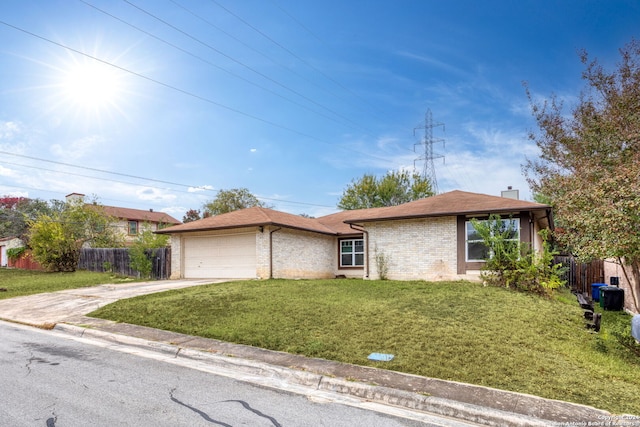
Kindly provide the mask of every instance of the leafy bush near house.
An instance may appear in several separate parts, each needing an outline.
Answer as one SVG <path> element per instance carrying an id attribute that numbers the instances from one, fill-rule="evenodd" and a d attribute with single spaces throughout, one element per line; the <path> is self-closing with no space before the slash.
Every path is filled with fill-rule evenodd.
<path id="1" fill-rule="evenodd" d="M 27 248 L 25 247 L 17 247 L 15 248 L 11 248 L 7 249 L 6 253 L 8 258 L 13 261 L 14 261 L 20 258 L 25 252 Z"/>
<path id="2" fill-rule="evenodd" d="M 165 247 L 168 243 L 169 237 L 165 235 L 158 235 L 153 233 L 148 226 L 143 226 L 143 230 L 129 249 L 130 266 L 139 272 L 141 278 L 150 278 L 153 266 L 152 256 L 153 258 L 155 255 L 155 249 Z"/>
<path id="3" fill-rule="evenodd" d="M 118 240 L 112 226 L 114 219 L 109 216 L 97 205 L 88 205 L 79 200 L 74 200 L 61 204 L 49 214 L 42 213 L 38 214 L 35 219 L 29 221 L 28 243 L 32 251 L 33 258 L 48 271 L 72 272 L 76 270 L 80 255 L 81 248 L 86 244 L 96 244 L 102 247 L 109 247 Z"/>
<path id="4" fill-rule="evenodd" d="M 514 230 L 508 227 L 499 215 L 491 215 L 487 221 L 472 220 L 472 224 L 489 250 L 481 275 L 484 281 L 489 285 L 508 288 L 543 295 L 550 295 L 554 290 L 565 284 L 561 277 L 563 268 L 561 264 L 554 264 L 553 259 L 554 254 L 548 240 L 548 231 L 543 229 L 540 233 L 543 239 L 543 249 L 539 252 L 534 251 L 529 244 L 513 240 Z"/>

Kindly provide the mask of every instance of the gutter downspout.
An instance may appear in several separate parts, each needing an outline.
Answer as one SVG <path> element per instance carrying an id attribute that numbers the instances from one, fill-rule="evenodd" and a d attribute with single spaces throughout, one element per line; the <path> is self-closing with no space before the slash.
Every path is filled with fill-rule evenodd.
<path id="1" fill-rule="evenodd" d="M 276 228 L 278 229 L 270 230 L 269 233 L 269 279 L 273 279 L 273 251 L 272 253 L 273 245 L 273 239 L 272 234 L 282 229 L 281 227 Z"/>
<path id="2" fill-rule="evenodd" d="M 353 224 L 349 224 L 350 228 L 354 230 L 362 232 L 366 237 L 366 261 L 365 278 L 369 278 L 370 273 L 369 270 L 369 256 L 370 258 L 369 249 L 369 235 L 368 231 L 363 228 L 355 228 L 354 225 L 358 227 L 364 227 L 361 225 Z"/>

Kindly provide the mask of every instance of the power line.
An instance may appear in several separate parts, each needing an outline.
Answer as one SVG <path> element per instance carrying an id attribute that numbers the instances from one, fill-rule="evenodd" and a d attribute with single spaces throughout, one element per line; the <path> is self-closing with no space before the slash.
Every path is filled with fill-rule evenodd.
<path id="1" fill-rule="evenodd" d="M 323 113 L 274 91 L 268 88 L 239 75 L 206 59 L 149 32 L 106 11 L 84 0 L 77 0 L 88 6 L 124 24 L 136 30 L 192 57 L 198 60 L 230 75 L 253 86 L 257 87 L 269 93 L 287 101 L 297 106 L 301 107 L 318 115 L 342 125 L 347 125 L 346 123 L 336 120 L 336 118 Z"/>
<path id="2" fill-rule="evenodd" d="M 223 52 L 211 45 L 197 38 L 177 27 L 165 20 L 138 6 L 127 0 L 123 0 L 123 1 L 142 12 L 164 24 L 217 53 L 239 65 L 257 74 L 263 78 L 294 94 L 323 109 L 351 123 L 355 126 L 366 131 L 368 130 L 355 122 L 330 108 L 323 105 L 317 102 L 311 98 L 263 73 L 235 58 Z"/>
<path id="3" fill-rule="evenodd" d="M 249 118 L 269 125 L 325 144 L 332 145 L 329 141 L 317 137 L 274 122 L 245 112 L 202 96 L 163 82 L 137 72 L 128 69 L 94 56 L 39 35 L 35 33 L 0 20 L 0 24 L 4 25 L 31 36 L 62 48 L 115 68 L 119 70 L 133 75 L 161 86 L 178 92 L 183 94 L 233 112 Z M 367 152 L 353 151 L 379 160 L 388 161 L 388 159 L 372 155 Z"/>
<path id="4" fill-rule="evenodd" d="M 356 93 L 319 69 L 268 35 L 245 20 L 241 17 L 219 3 L 215 0 L 209 0 L 250 28 L 298 60 L 320 74 L 328 80 L 360 100 L 371 107 L 376 108 Z"/>
<path id="5" fill-rule="evenodd" d="M 142 184 L 123 181 L 112 179 L 93 176 L 74 173 L 72 172 L 51 169 L 30 165 L 21 164 L 9 162 L 0 159 L 0 164 L 4 164 L 9 165 L 30 168 L 50 172 L 81 177 L 84 178 L 93 179 L 101 181 L 106 181 L 119 183 L 137 186 L 141 186 Z M 167 190 L 167 187 L 160 187 L 144 184 L 145 187 Z M 171 189 L 171 191 L 174 191 L 186 193 L 190 193 L 192 192 L 181 190 L 177 190 Z M 204 191 L 209 190 L 209 189 L 202 187 L 196 187 Z"/>
<path id="6" fill-rule="evenodd" d="M 326 45 L 326 42 L 318 36 L 312 31 L 303 23 L 286 10 L 280 5 L 275 1 L 271 1 L 272 5 L 273 4 L 292 20 L 302 28 L 316 39 L 322 43 Z"/>
<path id="7" fill-rule="evenodd" d="M 195 188 L 200 190 L 213 192 L 214 190 L 200 186 L 190 185 L 160 180 L 116 172 L 56 161 L 18 154 L 0 151 L 0 154 L 2 154 L 55 164 L 102 173 L 121 176 L 148 181 L 190 188 Z M 35 166 L 25 165 L 21 165 L 4 161 L 0 161 L 0 163 L 8 164 L 43 170 L 58 173 L 71 175 L 100 180 L 117 182 L 137 186 L 141 186 L 160 189 L 175 192 L 191 193 L 189 191 L 185 191 L 173 189 L 169 189 L 162 187 L 156 187 L 145 184 L 139 184 L 109 179 L 105 178 L 88 176 L 65 171 L 58 171 Z M 291 201 L 259 196 L 255 196 L 259 199 L 288 204 L 304 205 L 322 207 L 334 207 L 325 205 L 303 202 Z M 42 192 L 47 190 L 38 190 Z"/>
<path id="8" fill-rule="evenodd" d="M 11 24 L 1 21 L 1 24 L 39 39 L 63 48 L 72 52 L 76 53 L 117 69 L 172 90 L 230 111 L 263 123 L 324 143 L 328 142 L 314 136 L 271 121 L 245 112 L 218 102 L 166 83 L 134 71 L 130 70 L 94 56 L 70 47 Z"/>
<path id="9" fill-rule="evenodd" d="M 0 151 L 0 154 L 8 155 L 18 157 L 65 166 L 88 170 L 98 172 L 121 176 L 155 182 L 184 187 L 191 188 L 201 188 L 201 187 L 192 185 L 188 185 L 169 181 L 160 180 L 152 178 L 147 178 L 134 175 L 116 172 L 109 171 L 85 166 L 76 165 L 57 161 L 45 159 L 24 155 L 2 151 Z"/>
<path id="10" fill-rule="evenodd" d="M 303 75 L 297 72 L 290 67 L 276 60 L 272 57 L 261 51 L 253 47 L 236 36 L 211 22 L 210 20 L 206 19 L 174 0 L 169 0 L 178 7 L 184 10 L 196 18 L 200 20 L 209 26 L 221 32 L 250 50 L 258 54 L 291 73 L 301 79 L 341 101 L 345 101 L 347 99 L 337 95 L 325 87 L 320 85 Z"/>
<path id="11" fill-rule="evenodd" d="M 331 143 L 320 138 L 262 118 L 228 106 L 205 97 L 174 86 L 137 72 L 133 71 L 66 45 L 52 40 L 25 29 L 0 20 L 0 24 L 38 39 L 101 63 L 112 67 L 145 80 L 188 96 L 234 112 L 238 114 L 269 125 L 278 128 L 330 145 Z M 198 187 L 173 182 L 135 176 L 135 175 L 106 171 L 98 169 L 74 165 L 26 156 L 22 157 L 43 161 L 47 161 L 65 166 L 78 167 L 99 172 L 110 173 L 131 178 L 139 179 L 172 185 L 176 185 L 186 187 Z M 306 205 L 327 207 L 329 206 L 298 202 L 284 201 L 280 199 L 276 199 L 263 197 L 262 199 L 275 201 L 282 203 L 304 204 Z M 375 156 L 369 153 L 353 150 L 356 153 L 387 162 L 390 159 Z M 7 155 L 15 155 L 14 153 L 2 152 Z"/>
<path id="12" fill-rule="evenodd" d="M 28 35 L 54 45 L 112 67 L 119 70 L 180 93 L 216 106 L 246 117 L 266 124 L 328 145 L 333 145 L 328 141 L 318 137 L 274 122 L 245 112 L 183 89 L 177 87 L 123 67 L 55 41 L 4 21 L 0 20 L 0 24 L 7 26 Z M 353 152 L 367 156 L 379 160 L 387 161 L 390 159 L 372 155 L 367 152 L 353 150 Z"/>

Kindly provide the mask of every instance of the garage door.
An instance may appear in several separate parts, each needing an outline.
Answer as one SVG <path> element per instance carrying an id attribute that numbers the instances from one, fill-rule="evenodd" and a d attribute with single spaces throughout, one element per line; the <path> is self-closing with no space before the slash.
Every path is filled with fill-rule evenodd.
<path id="1" fill-rule="evenodd" d="M 250 234 L 194 237 L 184 238 L 184 278 L 256 278 L 256 240 L 255 233 Z"/>

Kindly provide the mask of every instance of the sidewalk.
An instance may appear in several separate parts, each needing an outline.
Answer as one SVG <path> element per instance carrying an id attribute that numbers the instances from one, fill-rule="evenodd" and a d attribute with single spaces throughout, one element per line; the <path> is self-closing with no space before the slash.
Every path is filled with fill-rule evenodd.
<path id="1" fill-rule="evenodd" d="M 613 419 L 608 412 L 586 406 L 467 384 L 441 380 L 391 371 L 312 358 L 186 335 L 144 327 L 91 318 L 84 315 L 117 300 L 146 294 L 224 281 L 204 280 L 179 280 L 97 286 L 0 300 L 0 319 L 47 329 L 53 329 L 78 336 L 91 336 L 118 342 L 175 352 L 176 357 L 206 357 L 212 363 L 222 364 L 232 369 L 241 369 L 281 376 L 283 380 L 324 390 L 342 393 L 370 400 L 447 416 L 484 425 L 535 426 L 589 425 Z"/>

